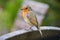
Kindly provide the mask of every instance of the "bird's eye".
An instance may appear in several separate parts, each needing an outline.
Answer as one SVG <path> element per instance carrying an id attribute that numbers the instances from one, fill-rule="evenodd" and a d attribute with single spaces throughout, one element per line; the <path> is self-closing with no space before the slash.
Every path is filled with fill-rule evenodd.
<path id="1" fill-rule="evenodd" d="M 29 8 L 24 8 L 27 9 Z"/>

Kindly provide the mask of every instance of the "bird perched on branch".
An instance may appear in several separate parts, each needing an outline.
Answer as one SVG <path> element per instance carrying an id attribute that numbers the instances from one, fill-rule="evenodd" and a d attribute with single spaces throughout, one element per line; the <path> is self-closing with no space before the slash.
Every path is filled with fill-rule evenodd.
<path id="1" fill-rule="evenodd" d="M 39 31 L 42 37 L 42 33 L 40 28 L 40 24 L 38 23 L 36 15 L 34 14 L 32 8 L 29 6 L 25 6 L 27 7 L 24 7 L 20 10 L 22 10 L 22 16 L 25 21 L 30 25 L 32 26 L 36 26 L 36 27 Z"/>

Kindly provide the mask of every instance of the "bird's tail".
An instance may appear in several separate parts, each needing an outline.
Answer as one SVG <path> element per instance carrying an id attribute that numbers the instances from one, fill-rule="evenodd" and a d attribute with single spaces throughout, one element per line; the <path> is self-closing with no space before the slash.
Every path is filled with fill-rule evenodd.
<path id="1" fill-rule="evenodd" d="M 38 27 L 38 31 L 40 32 L 41 36 L 43 36 L 42 32 L 39 26 Z"/>
<path id="2" fill-rule="evenodd" d="M 39 32 L 41 35 L 42 36 L 43 36 L 42 32 L 39 25 L 38 24 L 37 28 Z"/>

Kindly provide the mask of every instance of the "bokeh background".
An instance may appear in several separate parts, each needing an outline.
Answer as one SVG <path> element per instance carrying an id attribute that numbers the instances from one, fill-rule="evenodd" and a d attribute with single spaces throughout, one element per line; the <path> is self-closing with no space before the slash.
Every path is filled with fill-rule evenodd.
<path id="1" fill-rule="evenodd" d="M 12 26 L 13 28 L 14 20 L 16 17 L 18 10 L 21 6 L 23 0 L 0 0 L 0 33 L 1 35 L 11 31 Z"/>
<path id="2" fill-rule="evenodd" d="M 19 9 L 22 7 L 24 1 L 27 1 L 27 0 L 0 0 L 0 35 L 6 34 L 6 33 L 11 32 L 11 29 L 14 29 L 15 27 L 14 27 L 15 20 L 18 14 Z M 60 27 L 60 0 L 33 0 L 37 2 L 41 2 L 41 3 L 44 3 L 49 5 L 49 8 L 48 11 L 45 16 L 43 20 L 42 25 L 41 26 L 57 26 L 57 27 Z M 17 28 L 17 27 L 16 28 Z"/>

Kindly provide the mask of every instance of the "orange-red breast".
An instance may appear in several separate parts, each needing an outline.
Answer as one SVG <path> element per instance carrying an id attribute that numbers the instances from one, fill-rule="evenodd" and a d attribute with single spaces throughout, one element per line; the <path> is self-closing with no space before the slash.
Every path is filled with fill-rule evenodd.
<path id="1" fill-rule="evenodd" d="M 42 37 L 42 33 L 40 29 L 40 24 L 38 23 L 36 15 L 34 14 L 31 8 L 32 7 L 27 6 L 23 8 L 22 9 L 22 16 L 25 21 L 32 26 L 34 26 L 32 25 L 36 26 L 39 31 Z"/>

